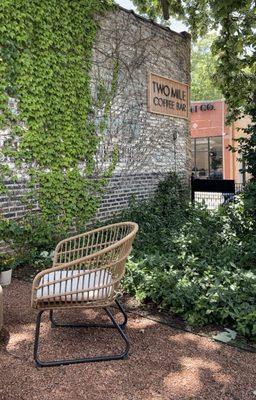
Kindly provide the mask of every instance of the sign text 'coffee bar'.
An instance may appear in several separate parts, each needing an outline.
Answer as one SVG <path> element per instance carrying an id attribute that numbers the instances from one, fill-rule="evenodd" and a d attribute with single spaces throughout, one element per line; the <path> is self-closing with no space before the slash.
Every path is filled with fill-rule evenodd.
<path id="1" fill-rule="evenodd" d="M 149 74 L 148 93 L 148 111 L 164 115 L 178 117 L 188 119 L 189 108 L 188 104 L 189 98 L 189 90 L 188 85 L 183 83 L 179 82 L 151 73 Z"/>

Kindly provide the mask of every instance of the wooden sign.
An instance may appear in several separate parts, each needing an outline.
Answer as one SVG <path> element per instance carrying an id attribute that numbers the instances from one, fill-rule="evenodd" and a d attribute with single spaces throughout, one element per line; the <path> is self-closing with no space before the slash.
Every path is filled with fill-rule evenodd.
<path id="1" fill-rule="evenodd" d="M 189 85 L 176 81 L 151 73 L 149 74 L 148 91 L 148 111 L 154 113 L 170 116 L 188 119 L 189 115 Z"/>

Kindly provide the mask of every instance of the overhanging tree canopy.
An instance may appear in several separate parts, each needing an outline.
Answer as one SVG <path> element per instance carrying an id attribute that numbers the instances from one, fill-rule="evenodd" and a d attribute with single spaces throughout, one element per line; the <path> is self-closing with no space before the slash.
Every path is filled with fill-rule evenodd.
<path id="1" fill-rule="evenodd" d="M 214 40 L 216 40 L 216 33 L 212 32 L 214 33 L 209 33 L 202 38 L 198 39 L 192 46 L 191 57 L 191 95 L 190 97 L 192 101 L 211 100 L 216 100 L 222 98 L 222 94 L 216 84 L 214 77 L 216 73 L 217 57 L 212 55 L 211 51 L 211 47 Z"/>
<path id="2" fill-rule="evenodd" d="M 140 0 L 133 0 L 140 13 L 147 14 L 150 18 L 163 17 L 168 19 L 169 16 L 181 19 L 186 23 L 191 33 L 193 38 L 204 35 L 209 31 L 213 29 L 217 30 L 219 34 L 213 44 L 213 53 L 217 58 L 216 83 L 223 94 L 228 104 L 230 113 L 230 119 L 235 119 L 239 118 L 244 114 L 251 115 L 251 125 L 245 130 L 249 137 L 240 140 L 240 147 L 239 151 L 243 156 L 247 164 L 247 171 L 252 174 L 254 180 L 256 180 L 256 8 L 254 0 Z"/>

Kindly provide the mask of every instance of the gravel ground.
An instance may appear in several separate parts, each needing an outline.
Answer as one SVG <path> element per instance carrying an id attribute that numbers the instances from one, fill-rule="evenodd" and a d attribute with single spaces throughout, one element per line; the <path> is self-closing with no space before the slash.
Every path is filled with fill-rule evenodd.
<path id="1" fill-rule="evenodd" d="M 127 332 L 132 342 L 132 348 L 128 360 L 50 368 L 35 369 L 32 356 L 36 313 L 30 309 L 30 298 L 31 284 L 14 280 L 10 287 L 4 289 L 5 328 L 4 333 L 4 340 L 0 346 L 0 400 L 7 400 L 109 400 L 113 399 L 124 400 L 150 399 L 187 400 L 193 399 L 200 400 L 256 400 L 256 395 L 252 394 L 256 389 L 256 354 L 248 353 L 214 342 L 209 339 L 176 330 L 145 318 L 130 315 Z M 122 345 L 113 330 L 51 329 L 48 320 L 44 317 L 42 331 L 41 359 L 90 355 L 102 352 L 117 351 Z M 57 314 L 59 318 L 87 319 L 102 319 L 101 312 L 89 310 Z"/>

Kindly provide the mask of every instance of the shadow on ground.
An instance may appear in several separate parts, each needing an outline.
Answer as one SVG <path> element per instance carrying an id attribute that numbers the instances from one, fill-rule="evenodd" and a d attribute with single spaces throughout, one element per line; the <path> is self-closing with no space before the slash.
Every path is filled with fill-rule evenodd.
<path id="1" fill-rule="evenodd" d="M 202 400 L 255 400 L 253 393 L 256 388 L 255 376 L 256 372 L 256 355 L 233 349 L 192 334 L 179 331 L 145 318 L 130 316 L 127 332 L 133 345 L 128 360 L 39 369 L 35 369 L 32 356 L 36 313 L 30 309 L 30 284 L 15 280 L 13 284 L 4 290 L 5 326 L 5 338 L 0 347 L 0 400 L 80 400 L 84 399 L 99 400 L 117 399 L 122 400 L 143 400 L 150 399 L 187 400 L 191 399 Z M 113 330 L 81 329 L 51 329 L 47 316 L 43 318 L 41 355 L 43 359 L 87 356 L 121 350 L 122 344 L 118 336 Z M 55 314 L 61 319 L 77 320 L 94 319 L 101 320 L 104 314 L 99 311 L 75 311 Z"/>

